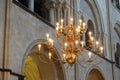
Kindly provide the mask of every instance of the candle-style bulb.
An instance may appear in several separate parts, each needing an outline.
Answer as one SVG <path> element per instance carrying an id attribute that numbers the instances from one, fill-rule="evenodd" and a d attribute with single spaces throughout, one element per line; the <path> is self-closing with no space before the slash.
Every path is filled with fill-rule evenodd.
<path id="1" fill-rule="evenodd" d="M 65 20 L 61 19 L 61 23 L 63 23 L 63 21 Z"/>
<path id="2" fill-rule="evenodd" d="M 88 53 L 89 60 L 91 60 L 92 54 L 93 53 L 89 52 Z"/>
<path id="3" fill-rule="evenodd" d="M 96 48 L 98 48 L 99 43 L 100 42 L 96 41 Z"/>
<path id="4" fill-rule="evenodd" d="M 51 46 L 53 46 L 53 40 L 51 38 Z"/>
<path id="5" fill-rule="evenodd" d="M 56 31 L 60 30 L 59 29 L 59 27 L 56 27 Z"/>
<path id="6" fill-rule="evenodd" d="M 63 58 L 67 57 L 66 56 L 66 54 L 63 54 Z"/>
<path id="7" fill-rule="evenodd" d="M 84 43 L 85 42 L 81 41 L 82 49 L 84 47 Z"/>
<path id="8" fill-rule="evenodd" d="M 38 44 L 38 49 L 40 52 L 41 46 L 41 44 Z"/>
<path id="9" fill-rule="evenodd" d="M 46 37 L 49 38 L 49 34 L 47 32 Z"/>
<path id="10" fill-rule="evenodd" d="M 75 42 L 76 46 L 78 44 L 78 40 L 76 40 Z"/>
<path id="11" fill-rule="evenodd" d="M 67 47 L 67 43 L 65 41 L 64 46 Z"/>
<path id="12" fill-rule="evenodd" d="M 80 27 L 82 24 L 82 19 L 80 19 L 79 21 L 80 23 Z"/>
<path id="13" fill-rule="evenodd" d="M 73 24 L 73 18 L 70 19 L 71 23 L 69 24 Z"/>
<path id="14" fill-rule="evenodd" d="M 56 24 L 58 28 L 59 24 L 59 23 L 57 22 Z"/>
<path id="15" fill-rule="evenodd" d="M 83 23 L 83 28 L 85 28 L 85 24 L 86 25 L 84 21 Z"/>
<path id="16" fill-rule="evenodd" d="M 81 22 L 79 23 L 82 23 L 82 19 L 78 20 Z"/>
<path id="17" fill-rule="evenodd" d="M 94 37 L 91 37 L 92 42 L 94 39 Z"/>
<path id="18" fill-rule="evenodd" d="M 103 53 L 103 47 L 101 45 L 100 49 L 100 53 Z"/>
<path id="19" fill-rule="evenodd" d="M 49 56 L 50 61 L 52 56 L 51 52 L 50 51 L 49 54 L 48 53 Z"/>
<path id="20" fill-rule="evenodd" d="M 61 20 L 61 26 L 63 26 L 63 24 L 64 20 L 62 18 Z"/>
<path id="21" fill-rule="evenodd" d="M 91 30 L 90 32 L 89 30 L 89 36 L 93 35 L 92 34 Z"/>

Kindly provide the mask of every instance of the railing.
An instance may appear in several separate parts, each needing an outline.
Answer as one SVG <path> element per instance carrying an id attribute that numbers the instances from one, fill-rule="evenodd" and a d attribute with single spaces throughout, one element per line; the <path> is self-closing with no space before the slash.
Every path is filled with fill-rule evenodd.
<path id="1" fill-rule="evenodd" d="M 15 0 L 13 0 L 14 5 L 15 4 L 26 11 L 32 15 L 45 23 L 51 27 L 53 28 L 55 27 L 51 24 L 50 23 L 50 22 L 43 17 L 39 15 L 35 12 L 31 11 L 28 7 Z"/>
<path id="2" fill-rule="evenodd" d="M 3 72 L 6 72 L 11 73 L 9 74 L 18 78 L 18 80 L 24 80 L 24 77 L 26 76 L 19 74 L 18 74 L 14 72 L 13 73 L 11 69 L 6 69 L 0 68 L 0 71 L 1 75 L 5 73 Z M 2 78 L 2 80 L 3 80 L 3 79 Z"/>
<path id="3" fill-rule="evenodd" d="M 32 11 L 33 12 L 34 12 L 48 21 L 49 21 L 49 12 L 47 7 L 46 6 L 46 2 L 47 4 L 46 0 L 14 0 L 15 1 L 21 4 L 25 7 Z M 50 0 L 47 0 L 48 1 Z"/>

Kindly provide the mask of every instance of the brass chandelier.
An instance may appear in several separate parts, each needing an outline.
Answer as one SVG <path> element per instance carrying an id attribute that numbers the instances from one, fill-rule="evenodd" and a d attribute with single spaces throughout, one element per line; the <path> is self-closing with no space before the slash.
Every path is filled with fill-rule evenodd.
<path id="1" fill-rule="evenodd" d="M 62 43 L 62 59 L 61 59 L 63 63 L 67 63 L 66 62 L 71 65 L 73 65 L 75 63 L 76 59 L 76 58 L 80 58 L 80 57 L 85 50 L 86 50 L 90 51 L 88 52 L 88 56 L 87 60 L 85 60 L 83 61 L 89 63 L 93 62 L 92 55 L 93 52 L 101 56 L 103 56 L 103 49 L 102 45 L 100 48 L 99 46 L 99 42 L 97 41 L 95 42 L 93 35 L 92 37 L 92 32 L 88 32 L 88 40 L 86 40 L 86 41 L 88 44 L 88 46 L 85 46 L 85 41 L 83 40 L 80 38 L 83 37 L 86 32 L 85 24 L 80 18 L 80 25 L 77 27 L 73 25 L 73 18 L 71 18 L 71 20 L 69 21 L 71 21 L 69 26 L 62 26 L 64 25 L 63 22 L 64 22 L 62 18 L 60 23 L 56 23 L 56 30 L 55 28 L 56 33 L 55 35 L 56 39 L 60 38 L 60 42 Z M 48 33 L 46 35 L 46 40 L 45 44 L 46 44 L 49 50 L 49 51 L 48 55 L 50 60 L 52 59 L 52 53 L 54 50 L 54 43 L 53 45 L 54 41 L 52 39 L 52 37 L 51 39 Z M 41 44 L 39 44 L 38 47 L 39 51 L 41 47 Z"/>
<path id="2" fill-rule="evenodd" d="M 74 25 L 73 24 L 73 18 L 70 19 L 70 24 L 68 26 L 64 26 L 64 21 L 62 18 L 60 22 L 57 22 L 55 28 L 56 26 L 55 30 L 56 34 L 55 33 L 55 38 L 59 41 L 57 42 L 61 42 L 62 45 L 61 46 L 62 52 L 61 50 L 62 55 L 62 59 L 61 60 L 63 63 L 67 63 L 71 65 L 71 66 L 75 63 L 77 58 L 83 58 L 84 56 L 83 57 L 84 51 L 88 50 L 86 51 L 88 51 L 86 60 L 82 60 L 87 63 L 91 63 L 95 60 L 93 59 L 92 58 L 92 53 L 94 53 L 98 55 L 103 56 L 103 49 L 102 45 L 100 48 L 99 42 L 94 40 L 96 39 L 93 37 L 93 33 L 91 31 L 87 32 L 86 29 L 86 25 L 82 20 L 81 18 L 79 21 L 79 25 L 78 27 Z M 48 56 L 50 60 L 53 58 L 52 53 L 54 50 L 54 42 L 51 37 L 50 37 L 48 33 L 46 35 L 46 39 L 45 43 L 47 46 L 49 50 Z M 86 32 L 88 36 L 87 40 L 83 40 L 82 37 L 85 36 Z M 38 46 L 39 51 L 40 51 L 41 45 L 40 43 Z"/>

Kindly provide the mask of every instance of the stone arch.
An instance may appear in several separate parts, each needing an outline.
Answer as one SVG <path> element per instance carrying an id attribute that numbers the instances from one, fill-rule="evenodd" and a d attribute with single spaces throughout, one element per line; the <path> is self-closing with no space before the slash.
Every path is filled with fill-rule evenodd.
<path id="1" fill-rule="evenodd" d="M 87 23 L 87 27 L 88 25 L 87 30 L 85 34 L 86 44 L 86 46 L 89 46 L 90 45 L 88 41 L 87 41 L 89 38 L 89 34 L 87 33 L 92 32 L 92 36 L 94 37 L 95 36 L 94 33 L 95 33 L 94 29 L 94 25 L 92 21 L 93 20 L 88 20 Z"/>
<path id="2" fill-rule="evenodd" d="M 49 21 L 49 10 L 46 5 L 48 4 L 49 0 L 33 0 L 33 2 L 34 6 L 32 7 L 34 7 L 32 11 L 34 12 L 46 20 Z M 31 0 L 18 0 L 21 4 L 28 8 L 29 8 L 29 1 Z"/>
<path id="3" fill-rule="evenodd" d="M 89 69 L 85 80 L 105 80 L 104 76 L 100 68 L 96 66 L 92 67 Z"/>
<path id="4" fill-rule="evenodd" d="M 120 23 L 116 23 L 114 29 L 119 39 L 120 39 Z"/>
<path id="5" fill-rule="evenodd" d="M 120 50 L 120 44 L 118 43 L 117 42 L 116 46 L 115 59 L 115 61 L 116 65 L 120 66 L 120 52 L 119 54 Z"/>
<path id="6" fill-rule="evenodd" d="M 39 71 L 41 76 L 42 74 L 41 72 L 45 72 L 45 70 L 51 69 L 50 70 L 55 70 L 53 72 L 49 71 L 49 73 L 51 73 L 52 76 L 54 75 L 54 77 L 55 79 L 53 79 L 53 77 L 52 78 L 50 76 L 46 78 L 51 78 L 51 80 L 56 80 L 57 79 L 57 80 L 65 80 L 65 74 L 64 74 L 65 72 L 64 72 L 65 70 L 63 70 L 64 68 L 63 68 L 62 63 L 60 61 L 57 61 L 55 63 L 51 63 L 51 64 L 45 64 L 45 63 L 43 64 L 43 63 L 41 63 L 42 61 L 40 61 L 40 63 L 39 64 L 41 64 L 41 66 L 39 66 L 37 65 L 39 69 L 39 70 L 42 68 L 45 68 L 46 65 L 48 67 L 48 69 L 46 68 L 46 69 L 42 69 L 41 72 Z M 47 45 L 44 44 L 45 40 L 39 39 L 32 42 L 28 47 L 25 53 L 24 57 L 22 62 L 24 62 L 22 63 L 22 73 L 24 70 L 25 61 L 26 59 L 29 55 L 30 57 L 33 56 L 33 58 L 36 60 L 37 59 L 42 60 L 38 56 L 35 56 L 35 55 L 37 53 L 35 49 L 36 46 L 37 46 L 38 44 L 42 44 L 43 45 L 43 48 L 44 50 L 42 50 L 42 53 L 46 53 L 46 51 L 49 51 L 47 50 L 48 48 L 45 47 Z M 57 50 L 55 49 L 55 52 L 53 52 L 53 53 L 56 59 L 59 59 L 58 55 L 59 56 Z M 48 58 L 46 57 L 46 54 L 44 56 L 41 57 L 44 58 L 45 60 L 48 60 Z M 41 77 L 42 78 L 42 80 L 48 80 L 45 78 L 43 79 L 43 77 L 45 77 L 45 76 Z M 50 67 L 53 67 L 50 69 Z M 38 63 L 38 61 L 36 63 Z M 42 66 L 44 66 L 42 67 Z M 33 50 L 34 49 L 34 50 Z M 50 66 L 49 65 L 50 65 Z"/>
<path id="7" fill-rule="evenodd" d="M 88 30 L 93 31 L 91 32 L 95 33 L 95 30 L 94 25 L 92 21 L 93 20 L 88 20 L 87 24 L 88 28 Z"/>
<path id="8" fill-rule="evenodd" d="M 86 0 L 86 1 L 90 8 L 92 12 L 92 13 L 94 16 L 96 28 L 96 32 L 104 32 L 105 31 L 104 28 L 104 23 L 103 25 L 104 21 L 103 23 L 103 17 L 99 6 L 97 2 L 98 1 L 90 0 Z"/>
<path id="9" fill-rule="evenodd" d="M 46 2 L 47 4 L 49 0 L 34 0 L 34 12 L 35 12 L 48 21 L 49 21 L 49 11 L 46 5 Z"/>
<path id="10" fill-rule="evenodd" d="M 115 24 L 114 31 L 113 35 L 115 40 L 114 42 L 115 46 L 114 44 L 115 52 L 116 53 L 112 56 L 116 56 L 114 57 L 115 59 L 116 65 L 119 66 L 120 66 L 120 52 L 119 54 L 120 50 L 120 23 L 118 22 Z"/>
<path id="11" fill-rule="evenodd" d="M 108 49 L 107 51 L 108 48 L 109 50 L 109 46 L 107 45 L 108 41 L 108 37 L 105 37 L 104 31 L 105 33 L 105 29 L 104 25 L 105 27 L 103 20 L 104 22 L 102 12 L 100 8 L 100 4 L 99 6 L 98 1 L 94 0 L 86 0 L 86 1 L 89 6 L 91 10 L 95 20 L 94 21 L 96 22 L 94 22 L 96 26 L 95 27 L 96 32 L 95 32 L 98 40 L 100 41 L 101 46 L 103 46 L 105 51 L 104 52 L 105 57 L 106 56 L 110 56 L 110 54 L 107 54 Z M 109 53 L 109 52 L 108 51 L 108 53 Z"/>

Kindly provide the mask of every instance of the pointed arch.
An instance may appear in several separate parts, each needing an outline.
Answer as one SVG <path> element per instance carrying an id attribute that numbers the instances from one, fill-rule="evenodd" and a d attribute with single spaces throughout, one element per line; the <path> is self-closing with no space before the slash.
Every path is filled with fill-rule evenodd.
<path id="1" fill-rule="evenodd" d="M 46 80 L 48 80 L 46 78 L 48 78 L 52 80 L 54 79 L 57 80 L 55 79 L 60 80 L 65 80 L 65 75 L 64 68 L 61 62 L 60 61 L 56 61 L 56 62 L 50 64 L 44 63 L 41 59 L 41 58 L 47 61 L 49 60 L 47 54 L 46 54 L 48 51 L 48 49 L 44 43 L 46 41 L 42 39 L 38 39 L 34 41 L 28 46 L 28 47 L 24 55 L 22 63 L 22 74 L 24 72 L 24 68 L 26 59 L 28 56 L 32 57 L 32 58 L 35 62 L 36 63 L 39 70 L 40 70 L 40 74 L 42 77 L 40 78 L 44 78 Z M 43 51 L 40 53 L 44 54 L 40 57 L 42 58 L 38 57 L 40 55 L 37 55 L 38 51 L 36 50 L 38 50 L 37 46 L 38 44 L 42 44 L 43 46 L 41 51 Z M 57 60 L 58 58 L 59 60 L 59 56 L 60 56 L 55 48 L 55 52 L 54 50 L 53 54 Z M 52 76 L 45 77 L 47 76 L 45 75 L 44 75 L 45 73 L 47 74 L 50 73 L 48 74 Z M 34 67 L 36 66 L 34 65 L 33 65 Z M 35 69 L 37 69 L 36 67 Z M 48 72 L 46 72 L 47 70 Z M 44 73 L 42 73 L 43 71 Z"/>

